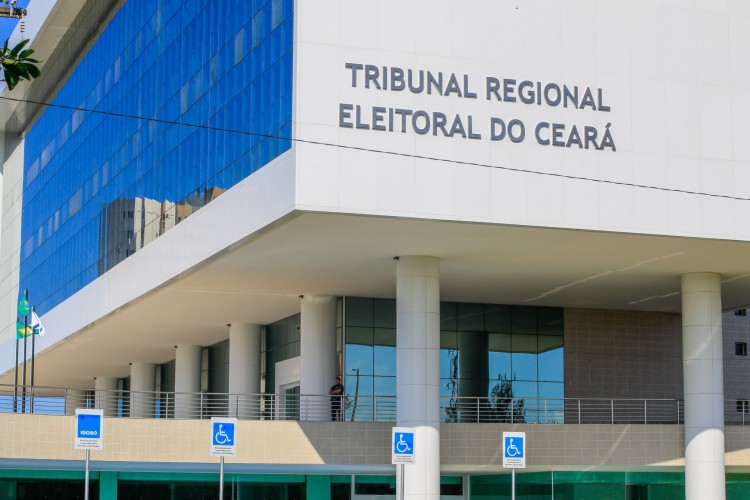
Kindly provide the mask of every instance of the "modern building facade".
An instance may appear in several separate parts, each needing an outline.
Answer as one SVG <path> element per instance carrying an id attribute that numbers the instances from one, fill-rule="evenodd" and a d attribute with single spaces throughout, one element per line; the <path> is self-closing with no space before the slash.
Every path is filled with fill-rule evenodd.
<path id="1" fill-rule="evenodd" d="M 226 498 L 388 499 L 402 488 L 407 498 L 510 498 L 510 473 L 502 467 L 502 432 L 527 432 L 528 467 L 516 473 L 519 498 L 732 499 L 750 496 L 749 365 L 750 233 L 749 61 L 750 9 L 740 2 L 622 2 L 578 0 L 568 2 L 267 0 L 189 2 L 180 0 L 59 0 L 29 4 L 29 32 L 44 62 L 40 79 L 0 95 L 4 138 L 2 233 L 0 243 L 0 380 L 5 386 L 3 427 L 12 430 L 0 446 L 0 489 L 7 498 L 37 498 L 41 488 L 55 488 L 60 499 L 81 487 L 83 454 L 71 446 L 75 407 L 103 408 L 107 427 L 105 450 L 92 453 L 97 498 L 202 498 L 217 493 L 218 467 L 208 453 L 208 417 L 238 417 L 238 457 L 227 460 Z M 48 332 L 36 340 L 34 399 L 13 400 L 16 304 L 26 289 Z M 415 428 L 416 460 L 401 477 L 389 460 L 392 426 Z M 327 394 L 338 375 L 346 390 L 340 402 Z"/>

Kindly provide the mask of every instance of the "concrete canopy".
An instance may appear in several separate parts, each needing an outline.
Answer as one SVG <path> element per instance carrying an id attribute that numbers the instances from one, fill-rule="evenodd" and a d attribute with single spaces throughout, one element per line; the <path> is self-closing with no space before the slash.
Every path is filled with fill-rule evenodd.
<path id="1" fill-rule="evenodd" d="M 329 294 L 339 296 L 395 297 L 395 255 L 429 255 L 441 258 L 441 300 L 455 301 L 565 307 L 680 312 L 680 275 L 690 272 L 712 271 L 722 274 L 723 309 L 734 309 L 750 304 L 750 243 L 734 241 L 392 218 L 296 212 L 274 224 L 93 323 L 43 351 L 36 358 L 36 383 L 45 386 L 93 387 L 93 376 L 128 376 L 130 361 L 162 363 L 174 358 L 174 344 L 210 345 L 229 337 L 227 324 L 238 322 L 266 324 L 298 312 L 300 294 Z M 12 369 L 0 378 L 1 383 L 12 383 Z M 146 257 L 137 253 L 128 260 Z"/>

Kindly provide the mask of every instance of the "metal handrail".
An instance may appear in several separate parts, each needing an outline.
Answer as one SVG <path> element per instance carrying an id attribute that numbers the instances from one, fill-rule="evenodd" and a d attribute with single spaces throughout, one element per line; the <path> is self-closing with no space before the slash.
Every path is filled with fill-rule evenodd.
<path id="1" fill-rule="evenodd" d="M 329 395 L 307 394 L 261 394 L 195 393 L 78 389 L 42 386 L 28 387 L 17 391 L 18 396 L 14 398 L 16 386 L 0 384 L 0 413 L 19 412 L 53 415 L 74 414 L 75 408 L 100 408 L 113 417 L 187 419 L 206 419 L 216 416 L 228 416 L 240 419 L 263 420 L 324 421 L 336 420 L 366 422 L 396 422 L 396 397 L 392 395 L 345 395 L 337 400 Z M 582 398 L 556 398 L 440 397 L 440 421 L 448 423 L 572 424 L 684 424 L 684 401 L 675 399 Z M 726 425 L 750 425 L 750 400 L 726 400 L 724 406 Z"/>

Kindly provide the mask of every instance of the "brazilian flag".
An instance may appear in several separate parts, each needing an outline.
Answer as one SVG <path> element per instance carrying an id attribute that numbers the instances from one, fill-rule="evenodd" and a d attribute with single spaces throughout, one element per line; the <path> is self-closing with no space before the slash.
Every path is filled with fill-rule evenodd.
<path id="1" fill-rule="evenodd" d="M 22 339 L 29 336 L 35 332 L 31 326 L 25 326 L 24 323 L 17 321 L 16 324 L 17 330 L 16 335 L 17 333 L 17 339 Z"/>

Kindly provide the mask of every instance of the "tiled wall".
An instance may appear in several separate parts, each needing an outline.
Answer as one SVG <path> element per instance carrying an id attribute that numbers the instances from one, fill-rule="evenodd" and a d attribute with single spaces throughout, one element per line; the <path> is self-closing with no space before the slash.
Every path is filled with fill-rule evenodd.
<path id="1" fill-rule="evenodd" d="M 737 355 L 735 351 L 735 343 L 744 343 L 750 347 L 750 316 L 740 316 L 731 311 L 723 314 L 724 374 L 724 385 L 725 399 L 729 400 L 736 399 L 750 399 L 750 355 Z"/>
<path id="2" fill-rule="evenodd" d="M 553 466 L 572 469 L 594 466 L 683 466 L 684 430 L 682 425 L 563 425 L 442 424 L 441 429 L 441 464 L 446 471 L 457 471 L 466 466 L 484 466 L 492 470 L 501 468 L 501 437 L 503 431 L 525 431 L 528 438 L 528 465 L 545 468 Z M 239 421 L 237 432 L 237 458 L 227 458 L 227 462 L 290 464 L 390 464 L 389 444 L 392 424 L 374 423 Z M 209 454 L 210 421 L 184 420 L 118 419 L 106 418 L 103 450 L 91 452 L 91 460 L 120 461 L 203 463 L 213 461 Z M 0 413 L 0 426 L 4 431 L 4 439 L 0 440 L 0 457 L 30 459 L 81 460 L 86 456 L 83 451 L 73 449 L 74 417 Z M 750 465 L 750 427 L 728 426 L 726 432 L 727 466 Z"/>
<path id="3" fill-rule="evenodd" d="M 683 399 L 683 389 L 681 315 L 672 313 L 582 309 L 565 309 L 565 398 L 578 398 Z"/>

